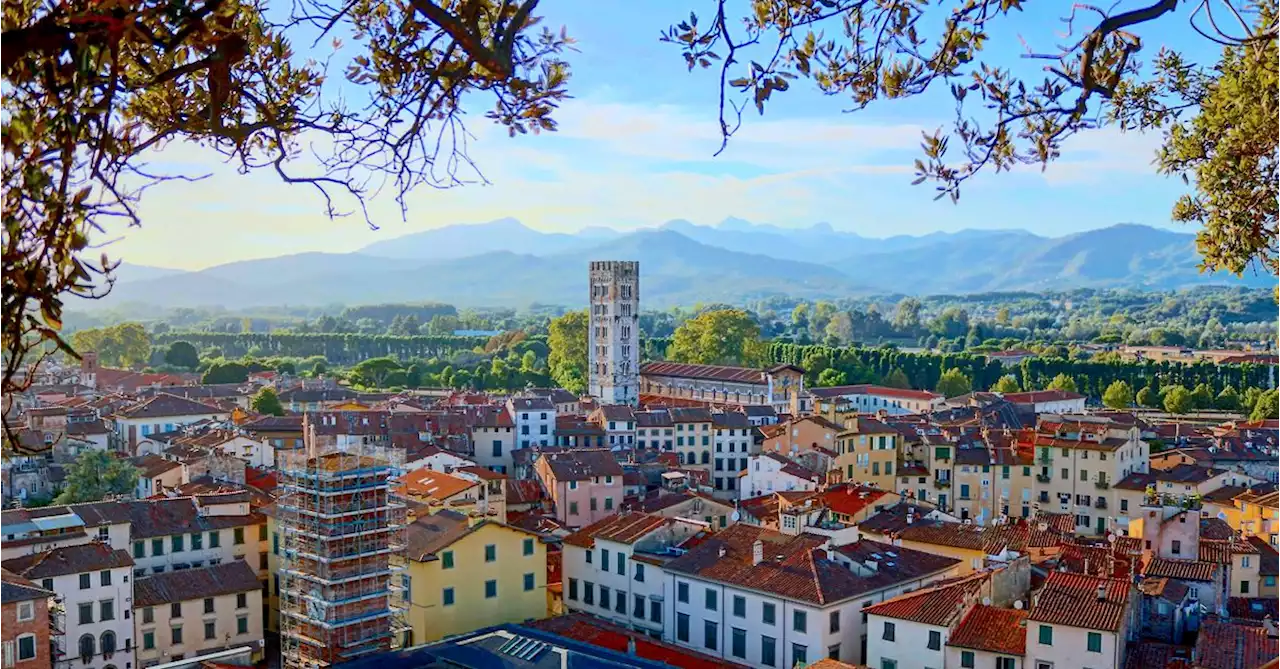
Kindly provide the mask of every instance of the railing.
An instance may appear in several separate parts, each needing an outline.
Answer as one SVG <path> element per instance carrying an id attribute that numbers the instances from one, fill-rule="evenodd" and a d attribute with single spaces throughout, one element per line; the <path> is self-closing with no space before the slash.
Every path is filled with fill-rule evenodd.
<path id="1" fill-rule="evenodd" d="M 1107 509 L 1107 501 L 1105 497 L 1099 497 L 1095 500 L 1094 507 L 1098 509 Z"/>
<path id="2" fill-rule="evenodd" d="M 1036 477 L 1037 482 L 1046 484 L 1051 482 L 1051 476 L 1044 474 L 1037 474 Z"/>
<path id="3" fill-rule="evenodd" d="M 1097 489 L 1104 490 L 1109 489 L 1110 485 L 1106 480 L 1095 480 L 1095 486 Z"/>
<path id="4" fill-rule="evenodd" d="M 1052 456 L 1041 456 L 1036 460 L 1038 464 L 1043 465 L 1050 465 L 1054 462 Z"/>
<path id="5" fill-rule="evenodd" d="M 946 489 L 951 487 L 951 483 L 950 480 L 944 479 L 934 479 L 933 482 L 934 487 L 938 489 Z"/>

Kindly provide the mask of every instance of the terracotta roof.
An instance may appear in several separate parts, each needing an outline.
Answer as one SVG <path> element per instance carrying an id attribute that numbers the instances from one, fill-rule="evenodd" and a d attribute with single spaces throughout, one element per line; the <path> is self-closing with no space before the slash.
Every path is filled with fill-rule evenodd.
<path id="1" fill-rule="evenodd" d="M 1009 655 L 1021 656 L 1025 654 L 1026 621 L 1030 613 L 1024 610 L 1006 609 L 977 604 L 951 633 L 947 646 L 957 647 Z"/>
<path id="2" fill-rule="evenodd" d="M 1207 582 L 1213 580 L 1220 566 L 1212 562 L 1193 560 L 1177 560 L 1161 558 L 1154 558 L 1145 565 L 1144 576 L 1165 577 L 1175 579 Z"/>
<path id="3" fill-rule="evenodd" d="M 888 493 L 884 490 L 848 483 L 844 483 L 829 488 L 821 494 L 822 503 L 828 508 L 837 513 L 850 516 L 857 515 L 868 507 L 872 506 Z"/>
<path id="4" fill-rule="evenodd" d="M 1120 631 L 1128 606 L 1131 585 L 1126 581 L 1056 571 L 1049 574 L 1043 589 L 1029 617 L 1031 621 L 1116 632 Z M 1104 597 L 1098 599 L 1098 591 L 1101 586 Z"/>
<path id="5" fill-rule="evenodd" d="M 1160 597 L 1174 604 L 1181 604 L 1186 598 L 1191 588 L 1182 582 L 1161 577 L 1153 578 L 1143 578 L 1138 584 L 1138 590 L 1144 595 Z"/>
<path id="6" fill-rule="evenodd" d="M 6 570 L 0 570 L 0 603 L 9 604 L 40 599 L 45 599 L 56 596 L 55 592 L 43 589 L 30 580 Z"/>
<path id="7" fill-rule="evenodd" d="M 683 669 L 712 669 L 720 667 L 745 666 L 655 640 L 645 634 L 614 626 L 598 618 L 577 614 L 570 614 L 530 622 L 529 626 L 582 642 L 623 653 L 630 653 L 628 640 L 634 640 L 634 656 Z"/>
<path id="8" fill-rule="evenodd" d="M 1199 561 L 1213 563 L 1231 565 L 1232 545 L 1230 541 L 1223 541 L 1202 539 L 1199 543 L 1199 553 L 1198 557 Z"/>
<path id="9" fill-rule="evenodd" d="M 611 404 L 613 405 L 603 405 L 597 408 L 592 414 L 593 418 L 598 415 L 605 421 L 625 422 L 632 422 L 636 420 L 635 413 L 630 405 Z"/>
<path id="10" fill-rule="evenodd" d="M 508 505 L 517 504 L 538 503 L 548 498 L 543 488 L 540 481 L 536 479 L 526 480 L 509 479 L 505 483 L 505 500 Z"/>
<path id="11" fill-rule="evenodd" d="M 633 543 L 674 520 L 666 517 L 639 512 L 626 512 L 612 515 L 585 527 L 564 538 L 564 543 L 588 548 L 594 545 L 596 538 L 625 544 Z"/>
<path id="12" fill-rule="evenodd" d="M 1042 391 L 1038 391 L 1014 393 L 1006 393 L 1002 395 L 1003 399 L 1015 404 L 1035 404 L 1056 401 L 1060 401 L 1084 399 L 1085 396 L 1077 393 L 1060 390 L 1046 390 Z"/>
<path id="13" fill-rule="evenodd" d="M 1227 603 L 1228 613 L 1232 619 L 1251 620 L 1260 622 L 1269 617 L 1273 620 L 1280 619 L 1280 601 L 1271 597 L 1230 597 Z"/>
<path id="14" fill-rule="evenodd" d="M 855 665 L 836 660 L 829 658 L 823 658 L 814 663 L 806 665 L 808 669 L 869 669 L 868 665 Z"/>
<path id="15" fill-rule="evenodd" d="M 153 478 L 171 470 L 180 469 L 182 465 L 178 462 L 163 457 L 158 455 L 149 454 L 137 457 L 130 458 L 131 463 L 139 470 L 139 476 L 146 478 Z"/>
<path id="16" fill-rule="evenodd" d="M 153 397 L 136 404 L 117 411 L 117 416 L 128 419 L 153 418 L 157 417 L 219 414 L 226 413 L 223 409 L 182 397 L 166 393 L 158 393 Z"/>
<path id="17" fill-rule="evenodd" d="M 1226 485 L 1202 495 L 1202 501 L 1207 502 L 1230 505 L 1236 496 L 1249 492 L 1248 488 L 1244 486 L 1236 486 Z"/>
<path id="18" fill-rule="evenodd" d="M 1193 649 L 1189 646 L 1176 646 L 1158 642 L 1143 640 L 1129 644 L 1124 669 L 1192 669 L 1191 658 Z"/>
<path id="19" fill-rule="evenodd" d="M 928 391 L 895 388 L 868 384 L 823 387 L 808 389 L 812 395 L 823 399 L 853 395 L 869 395 L 902 399 L 929 401 L 944 398 L 941 394 Z"/>
<path id="20" fill-rule="evenodd" d="M 522 412 L 531 411 L 541 411 L 554 412 L 556 407 L 548 397 L 525 397 L 523 398 L 510 398 L 510 405 L 513 410 Z"/>
<path id="21" fill-rule="evenodd" d="M 135 579 L 133 607 L 153 606 L 223 595 L 260 590 L 262 586 L 255 571 L 243 560 L 235 559 L 218 565 L 194 569 L 178 570 Z"/>
<path id="22" fill-rule="evenodd" d="M 664 409 L 659 410 L 637 411 L 633 415 L 638 427 L 672 427 L 674 424 L 668 411 Z"/>
<path id="23" fill-rule="evenodd" d="M 404 474 L 402 478 L 405 494 L 436 500 L 445 500 L 480 484 L 473 481 L 441 472 L 423 468 Z"/>
<path id="24" fill-rule="evenodd" d="M 1277 576 L 1280 568 L 1280 553 L 1264 539 L 1258 536 L 1251 536 L 1246 539 L 1257 551 L 1260 557 L 1259 572 L 1261 576 Z"/>
<path id="25" fill-rule="evenodd" d="M 1276 644 L 1268 639 L 1266 628 L 1256 626 L 1231 623 L 1214 618 L 1208 618 L 1201 623 L 1195 649 L 1195 666 L 1199 669 L 1256 669 L 1277 658 Z"/>
<path id="26" fill-rule="evenodd" d="M 645 363 L 641 367 L 640 372 L 642 376 L 660 376 L 701 379 L 766 385 L 764 374 L 761 369 L 713 365 L 691 364 L 661 361 Z"/>
<path id="27" fill-rule="evenodd" d="M 573 450 L 557 452 L 542 452 L 540 459 L 545 459 L 555 479 L 560 482 L 585 480 L 597 477 L 612 476 L 622 477 L 624 471 L 610 451 L 602 449 L 591 449 L 589 450 Z"/>
<path id="28" fill-rule="evenodd" d="M 876 615 L 934 626 L 950 627 L 964 612 L 987 578 L 987 574 L 978 574 L 964 579 L 931 586 L 892 598 L 863 609 L 863 614 Z"/>
<path id="29" fill-rule="evenodd" d="M 15 574 L 32 580 L 133 566 L 134 562 L 126 550 L 113 550 L 105 544 L 97 542 L 56 548 L 48 551 L 7 560 L 0 564 L 5 569 Z"/>
<path id="30" fill-rule="evenodd" d="M 485 481 L 507 480 L 509 478 L 504 474 L 500 473 L 487 468 L 474 465 L 467 465 L 456 468 L 455 472 L 463 472 Z"/>
<path id="31" fill-rule="evenodd" d="M 1231 539 L 1235 536 L 1235 532 L 1226 521 L 1219 518 L 1211 517 L 1200 519 L 1200 538 L 1212 540 L 1227 540 Z"/>
<path id="32" fill-rule="evenodd" d="M 696 407 L 674 407 L 667 410 L 673 423 L 708 423 L 712 422 L 712 415 L 710 410 L 706 408 Z"/>

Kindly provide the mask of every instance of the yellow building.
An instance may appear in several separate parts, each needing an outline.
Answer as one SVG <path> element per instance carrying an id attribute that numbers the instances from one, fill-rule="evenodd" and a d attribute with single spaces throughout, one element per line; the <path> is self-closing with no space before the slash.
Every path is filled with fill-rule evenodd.
<path id="1" fill-rule="evenodd" d="M 279 595 L 280 581 L 279 574 L 282 567 L 282 559 L 280 554 L 281 538 L 274 504 L 260 510 L 267 519 L 267 527 L 270 544 L 267 554 L 267 563 L 270 576 L 265 594 L 266 612 L 264 623 L 264 630 L 275 633 L 279 633 Z"/>
<path id="2" fill-rule="evenodd" d="M 895 467 L 898 461 L 898 448 L 900 437 L 898 431 L 877 420 L 863 417 L 844 419 L 844 429 L 837 435 L 836 446 L 837 455 L 828 478 L 830 483 L 851 482 L 873 485 L 884 490 L 896 490 Z"/>
<path id="3" fill-rule="evenodd" d="M 535 534 L 485 519 L 477 514 L 465 515 L 449 509 L 413 521 L 407 529 L 406 576 L 410 594 L 408 618 L 412 636 L 408 643 L 414 645 L 435 641 L 445 637 L 503 623 L 517 623 L 547 617 L 547 550 Z"/>

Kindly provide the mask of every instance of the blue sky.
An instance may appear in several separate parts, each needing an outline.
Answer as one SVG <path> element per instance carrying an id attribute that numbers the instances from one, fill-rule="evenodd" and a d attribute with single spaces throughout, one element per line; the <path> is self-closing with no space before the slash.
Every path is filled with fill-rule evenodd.
<path id="1" fill-rule="evenodd" d="M 952 110 L 949 95 L 885 102 L 854 114 L 842 114 L 843 100 L 824 97 L 802 81 L 770 103 L 763 118 L 749 113 L 742 130 L 718 158 L 714 70 L 687 72 L 676 47 L 658 42 L 659 31 L 696 9 L 709 14 L 713 3 L 670 0 L 544 0 L 540 8 L 550 26 L 566 25 L 580 52 L 571 54 L 573 99 L 560 111 L 560 132 L 512 139 L 482 119 L 489 102 L 481 99 L 467 126 L 477 137 L 472 154 L 491 184 L 441 191 L 423 187 L 410 196 L 407 222 L 387 195 L 370 208 L 380 229 L 372 230 L 356 218 L 327 220 L 321 199 L 305 186 L 284 186 L 268 171 L 243 176 L 193 147 L 170 145 L 161 160 L 213 175 L 202 182 L 165 184 L 148 192 L 141 208 L 143 228 L 109 231 L 108 254 L 131 263 L 194 269 L 236 260 L 310 251 L 350 252 L 373 242 L 436 227 L 512 216 L 537 229 L 570 232 L 590 225 L 632 230 L 678 217 L 709 225 L 729 216 L 784 226 L 806 226 L 821 221 L 871 237 L 977 228 L 1020 228 L 1055 236 L 1126 221 L 1192 231 L 1167 222 L 1172 203 L 1185 187 L 1178 181 L 1157 176 L 1150 165 L 1160 137 L 1104 129 L 1076 137 L 1065 147 L 1063 159 L 1047 169 L 979 177 L 965 188 L 959 204 L 933 200 L 931 185 L 911 186 L 911 163 L 919 154 L 920 131 L 948 123 Z M 1017 59 L 1020 37 L 1041 51 L 1060 41 L 1067 2 L 1027 9 L 992 33 L 993 54 L 1032 72 L 1040 65 Z M 1190 32 L 1187 7 L 1144 31 L 1143 61 L 1149 61 L 1163 44 L 1209 61 L 1217 50 Z"/>

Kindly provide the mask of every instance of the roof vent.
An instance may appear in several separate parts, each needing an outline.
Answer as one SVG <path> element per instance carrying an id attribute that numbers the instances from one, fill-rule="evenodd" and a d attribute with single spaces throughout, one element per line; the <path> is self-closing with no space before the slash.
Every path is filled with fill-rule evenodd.
<path id="1" fill-rule="evenodd" d="M 1099 584 L 1096 591 L 1096 597 L 1099 602 L 1106 601 L 1106 589 L 1105 585 Z"/>

